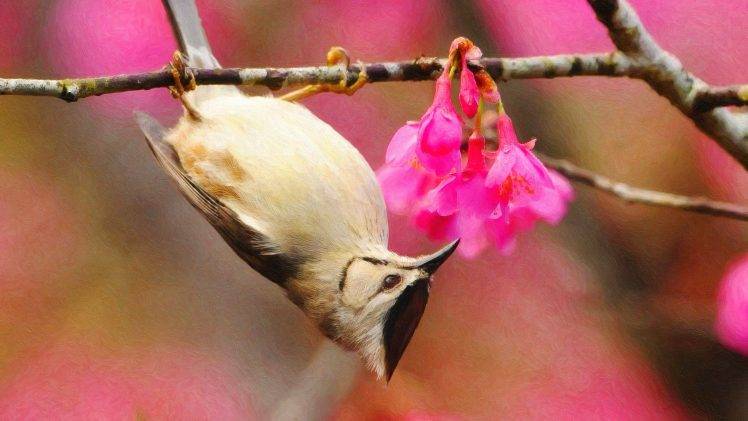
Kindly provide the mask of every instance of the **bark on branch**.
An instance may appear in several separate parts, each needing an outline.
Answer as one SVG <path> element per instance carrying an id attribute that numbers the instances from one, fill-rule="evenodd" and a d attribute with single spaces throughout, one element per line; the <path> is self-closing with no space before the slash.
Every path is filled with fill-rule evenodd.
<path id="1" fill-rule="evenodd" d="M 590 186 L 631 203 L 638 203 L 652 206 L 674 208 L 692 212 L 741 220 L 748 221 L 748 207 L 735 204 L 711 200 L 707 198 L 686 196 L 644 189 L 625 184 L 577 166 L 565 160 L 551 158 L 537 154 L 546 166 L 554 169 L 571 180 Z"/>
<path id="2" fill-rule="evenodd" d="M 250 85 L 265 86 L 273 90 L 285 87 L 314 84 L 337 84 L 345 77 L 350 85 L 355 82 L 360 72 L 364 70 L 371 82 L 413 81 L 435 80 L 442 71 L 447 59 L 422 57 L 415 60 L 392 62 L 353 64 L 346 70 L 339 67 L 247 68 L 202 69 L 190 68 L 198 85 Z M 563 55 L 516 58 L 488 58 L 470 63 L 472 67 L 484 67 L 494 78 L 503 80 L 537 78 L 548 78 L 585 75 L 624 76 L 632 72 L 631 63 L 624 57 L 615 53 Z M 165 69 L 157 71 L 137 74 L 89 78 L 53 80 L 29 79 L 0 79 L 0 95 L 23 95 L 52 96 L 71 102 L 91 96 L 137 90 L 146 90 L 161 87 L 168 87 L 174 84 L 171 72 Z"/>

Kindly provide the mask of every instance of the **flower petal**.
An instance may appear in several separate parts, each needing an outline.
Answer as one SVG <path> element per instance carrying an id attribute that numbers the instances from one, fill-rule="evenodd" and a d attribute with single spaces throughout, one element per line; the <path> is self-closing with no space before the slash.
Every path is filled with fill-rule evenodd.
<path id="1" fill-rule="evenodd" d="M 459 168 L 460 160 L 460 148 L 462 133 L 462 123 L 450 105 L 451 110 L 444 107 L 432 107 L 422 120 L 418 136 L 418 145 L 416 152 L 420 162 L 427 168 L 433 171 L 438 175 L 445 175 L 455 168 Z"/>
<path id="2" fill-rule="evenodd" d="M 512 120 L 504 113 L 500 113 L 497 122 L 497 129 L 500 147 L 502 149 L 507 148 L 511 145 L 519 144 L 519 141 L 514 128 Z"/>
<path id="3" fill-rule="evenodd" d="M 478 103 L 480 95 L 474 73 L 468 69 L 465 59 L 463 62 L 460 77 L 460 84 L 459 99 L 461 107 L 466 116 L 470 118 L 474 117 L 478 109 Z"/>
<path id="4" fill-rule="evenodd" d="M 459 149 L 461 143 L 462 131 L 462 123 L 452 107 L 444 107 L 438 106 L 433 108 L 424 117 L 418 133 L 419 145 L 424 152 L 435 155 L 444 155 L 455 149 Z"/>
<path id="5" fill-rule="evenodd" d="M 398 214 L 405 214 L 409 212 L 414 205 L 422 201 L 430 188 L 436 184 L 434 176 L 427 172 L 413 167 L 409 165 L 405 166 L 395 166 L 385 165 L 377 171 L 377 176 L 387 206 L 389 211 Z"/>
<path id="6" fill-rule="evenodd" d="M 457 212 L 460 208 L 458 201 L 457 191 L 458 187 L 458 178 L 454 176 L 451 176 L 446 178 L 436 187 L 428 193 L 424 205 L 428 210 L 436 213 L 442 216 L 448 216 Z"/>
<path id="7" fill-rule="evenodd" d="M 456 228 L 456 223 L 457 219 L 454 215 L 446 216 L 441 216 L 424 208 L 422 208 L 415 213 L 413 220 L 414 225 L 426 233 L 429 239 L 441 241 L 447 239 L 452 240 L 460 237 Z"/>
<path id="8" fill-rule="evenodd" d="M 391 139 L 386 152 L 386 158 L 385 162 L 389 165 L 399 166 L 408 165 L 415 155 L 415 151 L 417 144 L 417 140 L 420 123 L 412 121 L 409 121 L 396 132 Z"/>
<path id="9" fill-rule="evenodd" d="M 549 169 L 548 172 L 554 186 L 562 199 L 569 201 L 573 200 L 575 195 L 574 190 L 569 180 L 558 172 L 552 169 Z"/>
<path id="10" fill-rule="evenodd" d="M 532 167 L 534 167 L 535 173 L 539 176 L 539 180 L 541 184 L 552 188 L 554 184 L 549 174 L 549 170 L 545 166 L 530 150 L 525 149 L 524 152 L 525 157 Z"/>
<path id="11" fill-rule="evenodd" d="M 465 52 L 464 53 L 464 57 L 468 60 L 476 60 L 481 58 L 482 56 L 482 52 L 479 47 L 473 45 Z"/>
<path id="12" fill-rule="evenodd" d="M 509 175 L 516 162 L 518 152 L 516 147 L 511 147 L 497 151 L 494 161 L 488 173 L 486 180 L 486 185 L 489 187 L 496 187 L 501 186 L 504 181 Z"/>

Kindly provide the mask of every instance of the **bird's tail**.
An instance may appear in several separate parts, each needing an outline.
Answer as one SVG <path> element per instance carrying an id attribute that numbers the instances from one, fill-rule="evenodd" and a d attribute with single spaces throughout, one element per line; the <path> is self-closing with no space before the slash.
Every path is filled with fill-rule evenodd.
<path id="1" fill-rule="evenodd" d="M 219 63 L 213 55 L 200 19 L 196 5 L 194 0 L 162 0 L 168 14 L 171 24 L 173 30 L 181 51 L 186 57 L 188 65 L 193 67 L 210 68 L 220 68 Z"/>

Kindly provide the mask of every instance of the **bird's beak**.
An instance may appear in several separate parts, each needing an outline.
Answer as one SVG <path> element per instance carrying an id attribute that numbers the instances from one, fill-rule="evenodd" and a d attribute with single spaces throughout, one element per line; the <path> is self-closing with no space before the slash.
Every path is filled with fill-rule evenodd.
<path id="1" fill-rule="evenodd" d="M 433 275 L 436 271 L 450 256 L 455 250 L 459 244 L 460 240 L 457 239 L 436 252 L 420 259 L 415 265 L 430 275 Z"/>
<path id="2" fill-rule="evenodd" d="M 418 280 L 405 288 L 389 311 L 386 318 L 383 333 L 385 350 L 386 374 L 388 383 L 391 378 L 422 317 L 429 297 L 430 277 L 454 251 L 459 243 L 459 239 L 450 244 L 433 254 L 425 257 L 416 265 L 430 276 Z"/>
<path id="3" fill-rule="evenodd" d="M 386 370 L 388 383 L 395 369 L 419 323 L 429 297 L 430 279 L 421 279 L 406 287 L 388 312 L 384 328 L 384 339 Z"/>

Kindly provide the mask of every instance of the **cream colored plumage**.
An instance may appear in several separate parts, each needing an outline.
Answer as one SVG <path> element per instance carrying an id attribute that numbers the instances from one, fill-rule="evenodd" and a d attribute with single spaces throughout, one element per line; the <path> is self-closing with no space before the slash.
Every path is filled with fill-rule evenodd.
<path id="1" fill-rule="evenodd" d="M 246 222 L 287 249 L 294 249 L 308 256 L 319 258 L 321 253 L 333 253 L 364 248 L 384 248 L 387 243 L 387 215 L 381 192 L 373 172 L 359 152 L 331 127 L 301 105 L 269 97 L 249 97 L 241 94 L 227 95 L 222 90 L 218 97 L 204 97 L 194 103 L 204 120 L 196 123 L 185 116 L 166 138 L 175 148 L 186 171 L 193 179 L 228 205 Z M 319 243 L 318 238 L 336 239 L 334 242 Z M 221 186 L 212 192 L 210 186 Z"/>
<path id="2" fill-rule="evenodd" d="M 248 97 L 232 86 L 201 86 L 183 97 L 188 110 L 175 127 L 167 131 L 150 117 L 140 113 L 136 117 L 158 162 L 177 183 L 184 196 L 202 213 L 240 257 L 260 273 L 283 288 L 291 300 L 319 325 L 324 334 L 344 347 L 359 352 L 370 369 L 389 379 L 417 326 L 426 304 L 432 274 L 455 249 L 457 241 L 432 255 L 415 258 L 396 255 L 387 249 L 388 226 L 385 204 L 374 173 L 363 157 L 347 140 L 301 105 L 271 97 Z M 218 67 L 200 25 L 194 0 L 164 0 L 182 50 L 192 66 Z"/>

